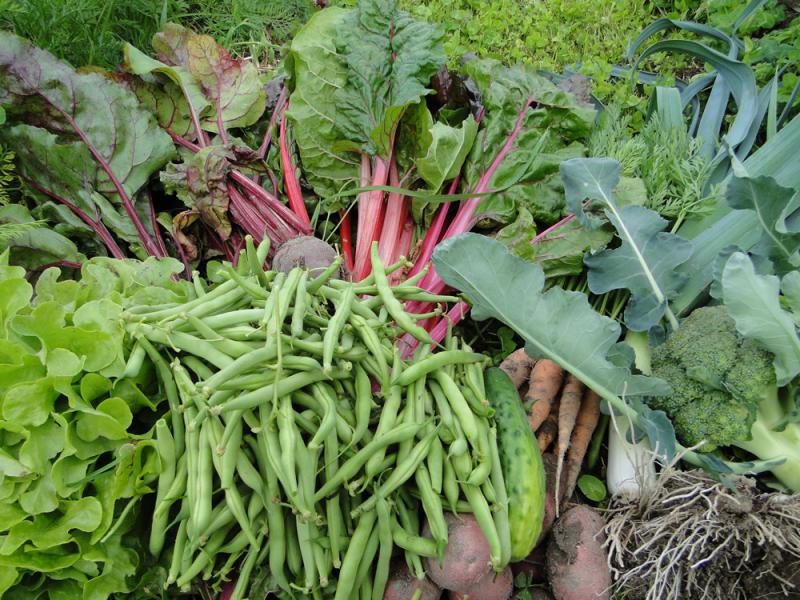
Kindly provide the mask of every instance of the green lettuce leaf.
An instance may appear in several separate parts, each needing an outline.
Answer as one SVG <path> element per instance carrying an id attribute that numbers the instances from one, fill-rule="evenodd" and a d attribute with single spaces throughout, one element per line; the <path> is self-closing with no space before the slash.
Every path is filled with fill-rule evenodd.
<path id="1" fill-rule="evenodd" d="M 668 306 L 668 300 L 676 294 L 686 277 L 675 272 L 677 267 L 688 259 L 692 251 L 691 243 L 664 230 L 669 223 L 655 212 L 638 205 L 619 208 L 614 200 L 613 191 L 619 183 L 620 163 L 613 159 L 598 158 L 594 159 L 575 159 L 564 162 L 560 167 L 565 189 L 567 203 L 583 225 L 591 229 L 601 227 L 606 218 L 616 230 L 621 242 L 618 248 L 604 250 L 584 258 L 584 263 L 588 268 L 588 285 L 593 294 L 603 294 L 616 289 L 628 289 L 632 293 L 624 314 L 626 326 L 635 331 L 645 331 L 656 325 L 665 314 L 675 326 L 677 321 Z"/>

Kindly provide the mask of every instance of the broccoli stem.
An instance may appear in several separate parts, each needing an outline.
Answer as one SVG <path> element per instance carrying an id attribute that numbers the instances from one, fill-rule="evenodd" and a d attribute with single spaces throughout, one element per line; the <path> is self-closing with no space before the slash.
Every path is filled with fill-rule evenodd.
<path id="1" fill-rule="evenodd" d="M 771 471 L 782 485 L 786 487 L 792 492 L 800 492 L 800 430 L 796 424 L 790 424 L 782 431 L 773 431 L 765 420 L 760 415 L 751 428 L 752 440 L 734 443 L 734 445 L 756 456 L 762 460 L 784 460 L 784 462 L 771 468 Z"/>

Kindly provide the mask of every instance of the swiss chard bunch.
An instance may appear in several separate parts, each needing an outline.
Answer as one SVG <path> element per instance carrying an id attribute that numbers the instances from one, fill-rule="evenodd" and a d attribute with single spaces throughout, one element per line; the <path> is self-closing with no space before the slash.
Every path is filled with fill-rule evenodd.
<path id="1" fill-rule="evenodd" d="M 101 600 L 132 590 L 140 559 L 130 539 L 142 495 L 150 492 L 161 468 L 159 455 L 149 433 L 158 401 L 152 369 L 144 363 L 136 376 L 126 376 L 126 364 L 131 350 L 121 317 L 124 303 L 136 297 L 153 301 L 184 297 L 179 284 L 169 278 L 182 267 L 175 261 L 118 262 L 99 257 L 84 264 L 81 281 L 59 280 L 59 269 L 48 269 L 41 275 L 34 289 L 25 278 L 24 268 L 8 266 L 8 252 L 0 256 L 0 492 L 0 595 L 29 598 L 77 598 Z"/>

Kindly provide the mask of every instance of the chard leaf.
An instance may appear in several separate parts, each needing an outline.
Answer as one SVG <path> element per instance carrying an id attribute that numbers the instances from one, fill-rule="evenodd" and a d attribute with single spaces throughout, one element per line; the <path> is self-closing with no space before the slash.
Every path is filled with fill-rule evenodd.
<path id="1" fill-rule="evenodd" d="M 800 233 L 787 231 L 784 222 L 784 210 L 795 193 L 793 189 L 779 185 L 774 178 L 764 175 L 752 178 L 742 163 L 733 158 L 733 175 L 728 184 L 726 191 L 726 199 L 729 205 L 735 209 L 751 211 L 755 215 L 761 234 L 760 241 L 751 249 L 755 253 L 771 259 L 780 273 L 784 273 L 800 265 Z"/>
<path id="2" fill-rule="evenodd" d="M 756 274 L 754 265 L 746 254 L 738 252 L 730 256 L 723 270 L 722 277 L 723 300 L 740 333 L 745 337 L 755 339 L 775 356 L 774 363 L 778 385 L 785 385 L 800 373 L 800 341 L 792 315 L 783 309 L 780 302 L 780 282 L 777 276 Z M 799 292 L 797 276 L 793 275 L 784 279 L 784 285 L 788 292 L 789 298 L 796 298 Z"/>
<path id="3" fill-rule="evenodd" d="M 567 203 L 584 225 L 593 228 L 599 227 L 604 220 L 593 211 L 600 209 L 619 235 L 622 244 L 617 248 L 604 250 L 584 258 L 584 264 L 589 268 L 588 283 L 593 294 L 603 294 L 615 289 L 628 289 L 632 293 L 624 314 L 626 326 L 635 331 L 645 331 L 656 325 L 665 314 L 676 325 L 675 317 L 669 309 L 668 300 L 676 294 L 686 277 L 676 272 L 675 268 L 687 260 L 692 252 L 692 244 L 675 235 L 665 232 L 668 222 L 653 211 L 637 205 L 618 208 L 613 197 L 613 190 L 619 182 L 620 164 L 614 159 L 575 159 L 562 163 L 561 172 L 565 187 Z M 588 199 L 589 203 L 584 207 L 583 202 Z"/>
<path id="4" fill-rule="evenodd" d="M 430 79 L 446 61 L 441 41 L 442 34 L 427 22 L 414 19 L 407 12 L 399 10 L 397 0 L 361 0 L 344 18 L 336 37 L 337 49 L 347 68 L 347 83 L 334 93 L 340 116 L 337 124 L 348 141 L 358 143 L 363 151 L 386 158 L 390 155 L 399 122 L 408 106 L 419 102 L 430 91 L 427 87 Z"/>
<path id="5" fill-rule="evenodd" d="M 620 396 L 657 395 L 668 393 L 670 388 L 661 380 L 632 374 L 629 368 L 613 365 L 607 356 L 617 342 L 620 332 L 620 324 L 593 311 L 585 295 L 556 288 L 543 292 L 545 275 L 541 267 L 514 256 L 499 242 L 477 234 L 468 233 L 446 240 L 434 250 L 433 263 L 436 271 L 447 284 L 464 292 L 472 304 L 472 316 L 478 320 L 494 318 L 504 322 L 526 340 L 526 353 L 533 356 L 549 358 L 571 373 L 604 398 L 616 406 L 621 404 Z"/>
<path id="6" fill-rule="evenodd" d="M 598 252 L 611 242 L 614 236 L 612 229 L 608 227 L 603 227 L 596 229 L 586 229 L 578 221 L 574 219 L 541 239 L 532 247 L 536 262 L 542 266 L 547 277 L 551 277 L 580 274 L 583 270 L 584 255 L 590 252 Z"/>
<path id="7" fill-rule="evenodd" d="M 337 147 L 336 143 L 344 137 L 339 126 L 337 103 L 334 97 L 335 92 L 347 84 L 347 68 L 336 52 L 336 37 L 348 11 L 337 7 L 331 7 L 317 13 L 301 28 L 292 41 L 286 60 L 287 69 L 291 75 L 292 92 L 286 115 L 294 124 L 293 131 L 301 159 L 305 177 L 316 193 L 323 198 L 333 196 L 349 183 L 357 182 L 360 162 L 354 155 Z"/>
<path id="8" fill-rule="evenodd" d="M 455 178 L 461 170 L 463 163 L 473 144 L 478 130 L 478 126 L 474 118 L 470 115 L 463 121 L 459 127 L 452 127 L 440 122 L 433 123 L 429 130 L 430 143 L 426 149 L 426 153 L 415 160 L 418 173 L 426 183 L 429 189 L 435 191 L 440 189 L 444 182 Z"/>

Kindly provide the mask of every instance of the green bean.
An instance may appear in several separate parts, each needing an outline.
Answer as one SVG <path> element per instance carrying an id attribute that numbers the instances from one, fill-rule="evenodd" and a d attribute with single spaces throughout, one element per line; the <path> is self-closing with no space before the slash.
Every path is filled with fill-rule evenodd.
<path id="1" fill-rule="evenodd" d="M 337 290 L 326 286 L 322 286 L 319 291 L 319 295 L 335 304 L 340 303 L 343 292 L 344 293 L 348 290 L 352 290 L 352 287 L 348 287 L 343 290 Z M 378 316 L 363 302 L 353 302 L 351 308 L 353 313 L 358 315 L 368 320 L 377 320 Z"/>
<path id="2" fill-rule="evenodd" d="M 328 373 L 332 368 L 332 362 L 335 348 L 337 345 L 343 329 L 350 315 L 355 297 L 352 286 L 343 291 L 336 306 L 336 311 L 331 319 L 329 323 L 323 339 L 323 369 Z"/>
<path id="3" fill-rule="evenodd" d="M 241 600 L 245 597 L 245 593 L 251 581 L 251 574 L 255 566 L 261 546 L 265 536 L 261 534 L 256 544 L 249 549 L 247 556 L 240 569 L 235 587 L 228 600 Z"/>
<path id="4" fill-rule="evenodd" d="M 192 276 L 192 283 L 196 297 L 201 298 L 207 294 L 207 288 L 206 284 L 201 276 L 199 271 L 193 270 L 191 274 Z"/>
<path id="5" fill-rule="evenodd" d="M 323 383 L 315 383 L 312 387 L 312 391 L 313 395 L 323 408 L 323 416 L 318 430 L 308 444 L 308 448 L 313 451 L 317 450 L 321 447 L 323 442 L 328 436 L 329 432 L 335 429 L 336 425 L 336 399 L 333 392 L 327 384 Z"/>
<path id="6" fill-rule="evenodd" d="M 356 588 L 358 568 L 366 552 L 366 548 L 370 537 L 373 531 L 377 515 L 373 510 L 361 515 L 345 554 L 339 574 L 339 578 L 334 600 L 348 600 L 351 593 Z"/>
<path id="7" fill-rule="evenodd" d="M 186 529 L 187 522 L 184 520 L 180 522 L 173 544 L 173 549 L 167 580 L 167 584 L 175 583 L 180 573 L 181 561 L 185 545 L 187 540 Z"/>
<path id="8" fill-rule="evenodd" d="M 286 564 L 290 571 L 296 578 L 301 575 L 303 568 L 303 563 L 296 525 L 292 519 L 287 519 L 287 527 L 285 528 L 286 550 Z"/>
<path id="9" fill-rule="evenodd" d="M 385 273 L 384 267 L 379 256 L 377 242 L 373 242 L 371 249 L 371 258 L 372 270 L 375 277 L 376 285 L 379 295 L 383 301 L 384 306 L 388 312 L 402 330 L 408 333 L 413 337 L 423 343 L 432 343 L 430 336 L 426 330 L 415 323 L 413 319 L 406 313 L 402 303 L 394 296 Z"/>
<path id="10" fill-rule="evenodd" d="M 184 454 L 178 459 L 177 468 L 172 483 L 164 496 L 157 500 L 153 516 L 154 522 L 164 517 L 168 516 L 170 510 L 174 502 L 183 497 L 186 490 L 188 469 L 187 464 L 186 454 Z M 169 528 L 167 525 L 164 530 Z"/>
<path id="11" fill-rule="evenodd" d="M 396 421 L 399 408 L 402 402 L 402 389 L 397 386 L 390 386 L 389 391 L 384 403 L 375 433 L 376 438 L 391 430 L 394 426 Z M 374 477 L 378 472 L 378 468 L 383 458 L 384 452 L 380 451 L 367 461 L 366 470 L 366 475 L 370 478 Z M 393 372 L 398 372 L 402 364 L 400 360 L 399 353 L 395 352 L 395 357 L 393 367 Z"/>
<path id="12" fill-rule="evenodd" d="M 203 424 L 199 433 L 197 468 L 197 497 L 195 501 L 194 510 L 195 536 L 200 535 L 207 527 L 211 517 L 212 507 L 212 454 L 211 445 L 204 441 L 209 439 L 209 431 L 210 425 L 207 420 Z"/>
<path id="13" fill-rule="evenodd" d="M 288 343 L 291 348 L 317 356 L 323 356 L 323 343 L 312 339 L 295 339 L 287 335 L 282 335 L 282 341 Z M 334 357 L 346 360 L 357 362 L 364 360 L 367 356 L 367 352 L 365 348 L 359 347 L 355 347 L 347 351 L 338 346 L 334 350 Z"/>
<path id="14" fill-rule="evenodd" d="M 391 531 L 394 544 L 403 549 L 418 555 L 426 557 L 435 557 L 440 552 L 437 543 L 432 539 L 411 534 L 392 516 L 392 527 Z"/>
<path id="15" fill-rule="evenodd" d="M 192 371 L 199 381 L 212 376 L 214 372 L 198 358 L 192 355 L 184 355 L 181 359 L 182 364 Z"/>
<path id="16" fill-rule="evenodd" d="M 389 476 L 374 493 L 374 494 L 355 510 L 356 514 L 363 513 L 372 509 L 379 498 L 385 498 L 412 476 L 426 456 L 429 450 L 433 439 L 438 433 L 438 426 L 420 441 L 414 447 L 407 458 L 403 462 L 398 464 Z"/>
<path id="17" fill-rule="evenodd" d="M 414 474 L 417 486 L 422 502 L 422 504 L 433 539 L 437 542 L 440 552 L 442 552 L 447 545 L 448 539 L 448 528 L 444 518 L 444 515 L 439 495 L 435 493 L 432 487 L 428 470 L 421 464 Z"/>
<path id="18" fill-rule="evenodd" d="M 292 337 L 299 337 L 303 334 L 304 326 L 304 319 L 308 305 L 307 297 L 308 295 L 307 288 L 308 272 L 304 271 L 301 275 L 297 286 L 294 303 L 290 330 Z"/>
<path id="19" fill-rule="evenodd" d="M 144 349 L 156 368 L 157 373 L 165 394 L 167 398 L 170 411 L 172 430 L 175 443 L 175 447 L 176 455 L 180 456 L 184 453 L 185 441 L 184 422 L 181 412 L 180 403 L 177 386 L 167 363 L 154 347 L 145 338 L 138 338 L 139 345 Z"/>
<path id="20" fill-rule="evenodd" d="M 304 590 L 307 594 L 317 585 L 318 579 L 318 573 L 316 568 L 312 537 L 310 532 L 311 524 L 307 521 L 297 518 L 296 525 L 298 544 L 303 564 L 304 578 Z"/>
<path id="21" fill-rule="evenodd" d="M 380 500 L 376 506 L 376 511 L 378 522 L 379 553 L 373 581 L 372 594 L 373 600 L 383 600 L 384 592 L 389 576 L 390 565 L 393 549 L 393 542 L 391 516 L 388 502 L 385 500 Z"/>
<path id="22" fill-rule="evenodd" d="M 331 279 L 331 277 L 340 269 L 343 259 L 338 255 L 334 260 L 323 272 L 308 283 L 307 290 L 310 294 L 314 294 Z"/>
<path id="23" fill-rule="evenodd" d="M 443 477 L 442 486 L 445 497 L 452 511 L 456 513 L 456 505 L 458 501 L 459 493 L 459 488 L 456 476 L 455 471 L 448 457 L 446 455 L 443 460 Z"/>
<path id="24" fill-rule="evenodd" d="M 314 497 L 314 502 L 319 502 L 337 489 L 347 480 L 355 476 L 361 468 L 378 450 L 383 449 L 392 444 L 398 443 L 406 439 L 413 438 L 424 424 L 411 424 L 398 426 L 383 434 L 377 435 L 369 443 L 359 450 L 356 454 L 340 466 L 334 477 L 328 478 L 324 485 L 317 491 Z"/>
<path id="25" fill-rule="evenodd" d="M 511 559 L 511 536 L 508 506 L 508 499 L 497 442 L 497 432 L 493 426 L 490 430 L 489 440 L 491 449 L 492 467 L 491 481 L 496 495 L 496 501 L 494 513 L 494 521 L 500 543 L 500 564 L 507 564 Z"/>
<path id="26" fill-rule="evenodd" d="M 221 529 L 213 534 L 208 541 L 204 549 L 186 569 L 182 569 L 181 574 L 176 583 L 181 588 L 189 585 L 202 571 L 205 567 L 212 559 L 228 534 L 231 527 Z"/>
<path id="27" fill-rule="evenodd" d="M 225 330 L 235 326 L 241 326 L 259 322 L 263 314 L 263 310 L 251 308 L 236 310 L 230 310 L 224 313 L 207 316 L 201 319 L 205 324 L 221 334 Z"/>
<path id="28" fill-rule="evenodd" d="M 222 528 L 234 522 L 235 518 L 230 508 L 226 502 L 219 502 L 213 509 L 211 519 L 207 528 L 203 531 L 194 544 L 194 548 L 200 547 L 207 543 L 209 537 Z"/>
<path id="29" fill-rule="evenodd" d="M 125 378 L 135 378 L 140 374 L 146 354 L 145 348 L 137 341 L 136 341 L 128 357 L 122 377 Z"/>
<path id="30" fill-rule="evenodd" d="M 441 388 L 466 437 L 474 447 L 478 447 L 478 426 L 477 421 L 469 406 L 455 383 L 443 370 L 434 371 L 434 377 Z"/>
<path id="31" fill-rule="evenodd" d="M 398 418 L 399 423 L 408 424 L 419 423 L 424 416 L 416 414 L 415 405 L 415 390 L 416 384 L 412 384 L 406 388 L 406 399 L 405 406 Z M 411 438 L 399 444 L 397 452 L 397 462 L 400 463 L 409 455 L 415 443 Z"/>
<path id="32" fill-rule="evenodd" d="M 277 355 L 277 346 L 273 344 L 260 348 L 238 358 L 228 366 L 219 370 L 216 374 L 204 381 L 203 389 L 205 394 L 210 396 L 210 391 L 217 389 L 219 385 L 228 380 L 243 374 L 258 366 L 260 366 L 275 359 Z"/>
<path id="33" fill-rule="evenodd" d="M 211 363 L 218 368 L 222 368 L 232 363 L 234 359 L 218 349 L 210 342 L 186 333 L 178 331 L 169 331 L 162 328 L 144 323 L 140 323 L 128 328 L 135 336 L 138 332 L 150 341 L 162 344 L 178 350 L 199 356 Z"/>
<path id="34" fill-rule="evenodd" d="M 156 422 L 156 444 L 161 461 L 162 469 L 158 479 L 156 501 L 156 506 L 160 506 L 174 481 L 176 474 L 176 466 L 175 443 L 166 421 L 162 418 Z M 149 542 L 149 550 L 153 556 L 158 556 L 163 548 L 165 537 L 168 513 L 161 513 L 157 518 L 154 513 Z"/>
<path id="35" fill-rule="evenodd" d="M 238 392 L 257 390 L 275 382 L 278 374 L 270 370 L 265 371 L 255 372 L 231 378 L 225 382 L 217 385 L 216 392 L 232 392 L 226 399 L 230 398 Z M 212 406 L 216 404 L 219 397 L 215 394 L 210 397 L 209 402 Z"/>
<path id="36" fill-rule="evenodd" d="M 473 469 L 468 478 L 467 483 L 478 486 L 482 485 L 490 476 L 492 469 L 492 462 L 489 438 L 489 431 L 484 421 L 478 421 L 478 444 L 477 453 L 478 465 Z"/>
<path id="37" fill-rule="evenodd" d="M 493 485 L 490 479 L 488 479 L 479 486 L 486 500 L 490 505 L 494 506 L 497 500 L 497 496 Z"/>
<path id="38" fill-rule="evenodd" d="M 427 357 L 423 360 L 415 363 L 403 371 L 394 381 L 397 385 L 406 386 L 423 377 L 429 374 L 444 368 L 449 365 L 460 365 L 472 362 L 484 362 L 487 358 L 482 354 L 478 354 L 474 352 L 465 352 L 462 350 L 446 350 Z"/>
<path id="39" fill-rule="evenodd" d="M 284 572 L 284 563 L 286 562 L 287 542 L 286 529 L 283 510 L 279 504 L 278 489 L 278 482 L 274 472 L 269 467 L 268 461 L 258 462 L 264 471 L 269 499 L 266 505 L 267 519 L 269 530 L 269 561 L 270 572 L 282 590 L 288 590 L 289 585 Z"/>
<path id="40" fill-rule="evenodd" d="M 438 495 L 442 494 L 443 476 L 444 449 L 438 436 L 432 442 L 431 448 L 426 460 L 433 491 Z"/>
<path id="41" fill-rule="evenodd" d="M 491 418 L 494 414 L 494 409 L 489 404 L 487 399 L 480 400 L 474 393 L 474 392 L 469 386 L 461 386 L 462 393 L 469 406 L 474 414 L 484 419 Z"/>
<path id="42" fill-rule="evenodd" d="M 318 431 L 319 425 L 319 420 L 315 412 L 308 409 L 300 413 L 295 412 L 294 419 L 298 427 L 301 431 L 313 436 Z"/>
<path id="43" fill-rule="evenodd" d="M 227 277 L 236 282 L 244 291 L 255 299 L 266 299 L 268 294 L 266 290 L 257 284 L 251 281 L 242 273 L 236 271 L 229 263 L 225 263 L 221 272 L 222 275 Z M 241 264 L 246 264 L 243 260 Z"/>
<path id="44" fill-rule="evenodd" d="M 242 482 L 256 494 L 265 507 L 268 502 L 265 485 L 258 471 L 253 465 L 245 452 L 237 452 L 236 470 Z"/>
<path id="45" fill-rule="evenodd" d="M 291 404 L 291 397 L 287 395 L 281 398 L 280 405 L 276 413 L 281 452 L 278 459 L 282 465 L 282 471 L 287 479 L 288 487 L 287 492 L 291 494 L 297 494 L 298 488 L 295 466 L 295 435 L 293 417 L 294 413 Z"/>
<path id="46" fill-rule="evenodd" d="M 264 265 L 267 259 L 271 245 L 271 241 L 269 237 L 265 235 L 262 240 L 257 247 L 256 252 L 257 259 L 259 265 Z"/>
<path id="47" fill-rule="evenodd" d="M 338 493 L 326 500 L 326 517 L 328 529 L 328 536 L 330 543 L 331 556 L 333 567 L 340 568 L 341 564 L 341 552 L 340 539 L 344 532 L 344 523 Z M 338 469 L 338 435 L 333 431 L 328 434 L 324 447 L 323 459 L 325 463 L 324 471 L 326 480 L 333 479 Z"/>
<path id="48" fill-rule="evenodd" d="M 488 543 L 490 550 L 490 558 L 495 571 L 500 572 L 506 566 L 502 561 L 502 551 L 499 536 L 493 518 L 491 511 L 486 500 L 478 487 L 462 482 L 461 487 L 472 510 L 473 514 L 479 525 Z"/>
<path id="49" fill-rule="evenodd" d="M 373 405 L 373 399 L 370 380 L 366 372 L 360 365 L 356 365 L 355 372 L 355 415 L 356 425 L 351 442 L 352 444 L 356 444 L 363 438 L 369 427 L 369 422 Z"/>
<path id="50" fill-rule="evenodd" d="M 356 573 L 355 584 L 358 589 L 367 581 L 369 581 L 369 576 L 372 569 L 374 560 L 379 548 L 380 542 L 379 533 L 379 529 L 373 525 L 373 528 L 368 539 Z M 366 597 L 370 598 L 373 583 L 369 582 L 369 588 Z"/>
<path id="51" fill-rule="evenodd" d="M 334 370 L 330 373 L 318 372 L 300 372 L 279 380 L 258 390 L 254 390 L 238 396 L 217 407 L 218 413 L 225 413 L 233 410 L 250 409 L 270 401 L 274 396 L 283 397 L 307 386 L 330 377 L 335 379 L 349 377 L 347 372 Z"/>
<path id="52" fill-rule="evenodd" d="M 210 304 L 214 306 L 210 312 L 217 312 L 224 309 L 230 305 L 230 297 L 242 295 L 242 291 L 238 287 L 234 281 L 226 281 L 215 288 L 207 294 L 189 302 L 178 304 L 166 309 L 149 312 L 141 317 L 150 320 L 159 320 L 175 316 L 192 310 L 201 307 L 207 308 Z"/>
<path id="53" fill-rule="evenodd" d="M 224 488 L 233 486 L 233 480 L 242 441 L 243 431 L 243 423 L 241 411 L 236 413 L 232 413 L 231 418 L 226 425 L 222 437 L 218 442 L 223 449 L 222 462 L 222 469 L 220 473 L 221 486 Z"/>
<path id="54" fill-rule="evenodd" d="M 198 485 L 199 475 L 200 431 L 195 427 L 187 427 L 186 441 L 187 473 L 188 480 L 187 483 L 186 496 L 190 506 L 191 511 L 187 525 L 187 533 L 192 540 L 196 539 L 199 535 L 196 523 L 197 515 L 195 507 L 199 493 Z M 194 419 L 197 410 L 191 405 L 185 408 L 184 415 L 188 422 Z"/>

